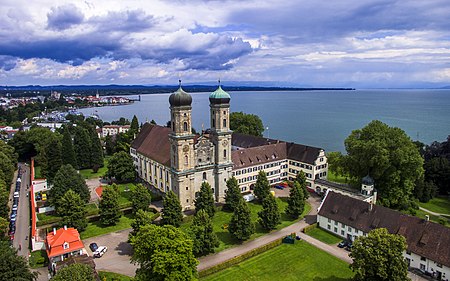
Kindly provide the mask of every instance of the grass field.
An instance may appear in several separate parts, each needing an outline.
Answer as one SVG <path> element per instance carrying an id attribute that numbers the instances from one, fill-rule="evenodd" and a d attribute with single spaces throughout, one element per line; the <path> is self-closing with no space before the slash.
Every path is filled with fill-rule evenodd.
<path id="1" fill-rule="evenodd" d="M 427 202 L 428 203 L 423 203 L 419 202 L 419 205 L 424 208 L 433 212 L 444 214 L 449 214 L 450 216 L 450 199 L 447 197 L 436 197 Z"/>
<path id="2" fill-rule="evenodd" d="M 99 276 L 101 281 L 131 281 L 134 279 L 128 276 L 112 272 L 102 271 L 98 271 Z"/>
<path id="3" fill-rule="evenodd" d="M 252 280 L 263 281 L 281 280 L 286 281 L 302 280 L 303 281 L 313 280 L 318 281 L 340 281 L 349 280 L 353 275 L 347 263 L 303 241 L 292 244 L 284 244 L 227 269 L 201 279 L 205 281 L 210 280 L 231 280 L 248 281 Z"/>
<path id="4" fill-rule="evenodd" d="M 104 160 L 104 166 L 98 169 L 97 173 L 94 173 L 92 169 L 84 169 L 80 170 L 80 174 L 86 179 L 102 177 L 106 174 L 107 170 L 108 158 L 105 157 Z"/>
<path id="5" fill-rule="evenodd" d="M 324 230 L 320 228 L 316 227 L 307 232 L 307 236 L 308 235 L 314 238 L 327 244 L 334 244 L 338 243 L 343 240 L 343 239 Z"/>
<path id="6" fill-rule="evenodd" d="M 40 268 L 45 266 L 48 265 L 48 260 L 47 255 L 45 250 L 38 250 L 40 251 L 31 252 L 31 257 L 30 255 L 29 261 L 30 267 L 34 269 L 36 268 Z"/>
<path id="7" fill-rule="evenodd" d="M 234 239 L 227 229 L 222 228 L 224 225 L 228 225 L 231 219 L 232 212 L 226 212 L 219 209 L 215 214 L 213 218 L 213 228 L 219 239 L 220 243 L 218 248 L 216 248 L 216 252 L 218 252 L 231 247 L 235 245 L 240 244 L 240 241 Z M 262 210 L 262 206 L 260 204 L 249 202 L 248 205 L 251 211 L 252 220 L 256 223 L 256 232 L 251 236 L 250 240 L 254 239 L 263 235 L 269 233 L 265 230 L 257 223 L 258 217 L 257 213 Z M 279 208 L 282 213 L 281 218 L 281 223 L 277 227 L 278 230 L 294 223 L 299 220 L 293 220 L 288 217 L 284 212 L 287 205 L 286 200 L 277 198 Z M 180 228 L 186 231 L 190 225 L 193 218 L 192 216 L 185 218 L 185 221 Z M 310 204 L 306 204 L 303 216 L 309 212 L 311 208 Z"/>
<path id="8" fill-rule="evenodd" d="M 89 222 L 87 227 L 84 231 L 80 233 L 81 239 L 86 239 L 92 237 L 101 235 L 121 230 L 126 229 L 131 227 L 131 223 L 133 219 L 133 215 L 131 214 L 124 214 L 126 215 L 122 215 L 122 216 L 117 224 L 113 226 L 103 226 L 100 221 Z"/>
<path id="9" fill-rule="evenodd" d="M 41 168 L 40 166 L 36 166 L 34 167 L 35 171 L 35 179 L 38 179 L 43 178 L 41 174 Z"/>

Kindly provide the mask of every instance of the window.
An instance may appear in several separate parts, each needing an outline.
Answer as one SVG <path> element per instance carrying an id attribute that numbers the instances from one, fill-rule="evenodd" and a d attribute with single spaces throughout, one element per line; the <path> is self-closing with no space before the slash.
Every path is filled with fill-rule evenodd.
<path id="1" fill-rule="evenodd" d="M 327 229 L 330 230 L 331 228 L 331 226 L 329 225 L 327 225 Z"/>
<path id="2" fill-rule="evenodd" d="M 424 261 L 426 261 L 426 258 L 421 256 L 421 260 Z"/>
<path id="3" fill-rule="evenodd" d="M 187 190 L 190 188 L 186 187 L 186 191 Z"/>
<path id="4" fill-rule="evenodd" d="M 227 156 L 227 151 L 225 148 L 223 151 L 223 157 L 226 158 Z"/>
<path id="5" fill-rule="evenodd" d="M 345 235 L 345 231 L 343 230 L 341 230 L 341 235 L 344 236 Z"/>
<path id="6" fill-rule="evenodd" d="M 333 223 L 336 225 L 338 225 L 338 222 L 336 221 Z"/>
<path id="7" fill-rule="evenodd" d="M 425 271 L 425 265 L 424 264 L 420 264 L 420 269 L 424 271 Z"/>
<path id="8" fill-rule="evenodd" d="M 207 180 L 207 176 L 206 172 L 203 172 L 203 180 Z"/>
<path id="9" fill-rule="evenodd" d="M 186 199 L 186 203 L 189 203 L 189 199 Z"/>
<path id="10" fill-rule="evenodd" d="M 337 227 L 334 227 L 334 232 L 337 233 L 338 231 Z"/>
<path id="11" fill-rule="evenodd" d="M 328 219 L 328 223 L 331 223 L 331 219 Z"/>
<path id="12" fill-rule="evenodd" d="M 188 130 L 188 123 L 186 122 L 184 122 L 183 126 L 185 127 L 183 127 L 185 132 L 189 131 Z"/>
<path id="13" fill-rule="evenodd" d="M 215 120 L 213 117 L 212 122 L 212 127 L 215 128 Z"/>
<path id="14" fill-rule="evenodd" d="M 352 229 L 349 225 L 348 230 L 350 233 L 352 230 Z"/>
<path id="15" fill-rule="evenodd" d="M 411 255 L 411 251 L 408 251 L 407 249 L 406 253 L 407 255 Z"/>
<path id="16" fill-rule="evenodd" d="M 69 243 L 65 242 L 63 245 L 64 250 L 65 249 L 69 249 Z"/>
<path id="17" fill-rule="evenodd" d="M 185 159 L 185 165 L 188 165 L 188 157 L 186 154 Z"/>
<path id="18" fill-rule="evenodd" d="M 436 263 L 436 266 L 440 268 L 442 268 L 442 264 Z"/>
<path id="19" fill-rule="evenodd" d="M 223 127 L 225 128 L 227 125 L 227 120 L 225 119 L 223 119 Z"/>

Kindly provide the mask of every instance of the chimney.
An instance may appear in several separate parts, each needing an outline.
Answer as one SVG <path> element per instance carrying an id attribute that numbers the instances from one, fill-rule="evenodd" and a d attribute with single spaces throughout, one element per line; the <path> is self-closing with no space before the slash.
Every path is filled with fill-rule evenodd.
<path id="1" fill-rule="evenodd" d="M 425 215 L 426 222 L 427 220 L 428 222 L 430 218 L 429 215 Z"/>
<path id="2" fill-rule="evenodd" d="M 56 235 L 56 228 L 53 228 L 53 234 Z"/>
<path id="3" fill-rule="evenodd" d="M 64 230 L 67 230 L 67 225 L 64 225 Z"/>

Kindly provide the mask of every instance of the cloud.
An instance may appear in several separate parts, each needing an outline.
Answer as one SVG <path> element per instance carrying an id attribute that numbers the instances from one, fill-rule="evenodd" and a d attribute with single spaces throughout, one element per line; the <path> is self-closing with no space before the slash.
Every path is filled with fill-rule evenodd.
<path id="1" fill-rule="evenodd" d="M 14 57 L 10 56 L 8 56 L 0 55 L 0 69 L 1 69 L 5 71 L 13 70 L 16 65 L 16 60 Z"/>
<path id="2" fill-rule="evenodd" d="M 60 6 L 55 8 L 51 8 L 51 11 L 47 14 L 48 28 L 58 30 L 64 30 L 69 28 L 75 25 L 77 25 L 83 22 L 84 16 L 82 12 L 73 4 L 66 4 L 68 5 Z"/>

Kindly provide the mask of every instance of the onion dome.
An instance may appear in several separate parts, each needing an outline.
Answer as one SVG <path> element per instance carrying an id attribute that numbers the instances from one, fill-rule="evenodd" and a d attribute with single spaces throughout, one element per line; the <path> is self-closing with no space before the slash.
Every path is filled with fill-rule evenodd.
<path id="1" fill-rule="evenodd" d="M 191 106 L 192 101 L 192 97 L 181 88 L 181 84 L 180 82 L 180 86 L 177 91 L 176 91 L 170 95 L 169 100 L 170 106 L 174 107 L 183 106 Z"/>
<path id="2" fill-rule="evenodd" d="M 222 89 L 220 85 L 219 85 L 218 89 L 210 94 L 209 99 L 211 104 L 226 104 L 230 102 L 230 95 Z"/>
<path id="3" fill-rule="evenodd" d="M 374 182 L 373 178 L 372 178 L 369 175 L 365 176 L 362 180 L 362 184 L 366 185 L 370 185 L 369 186 L 374 184 Z"/>

